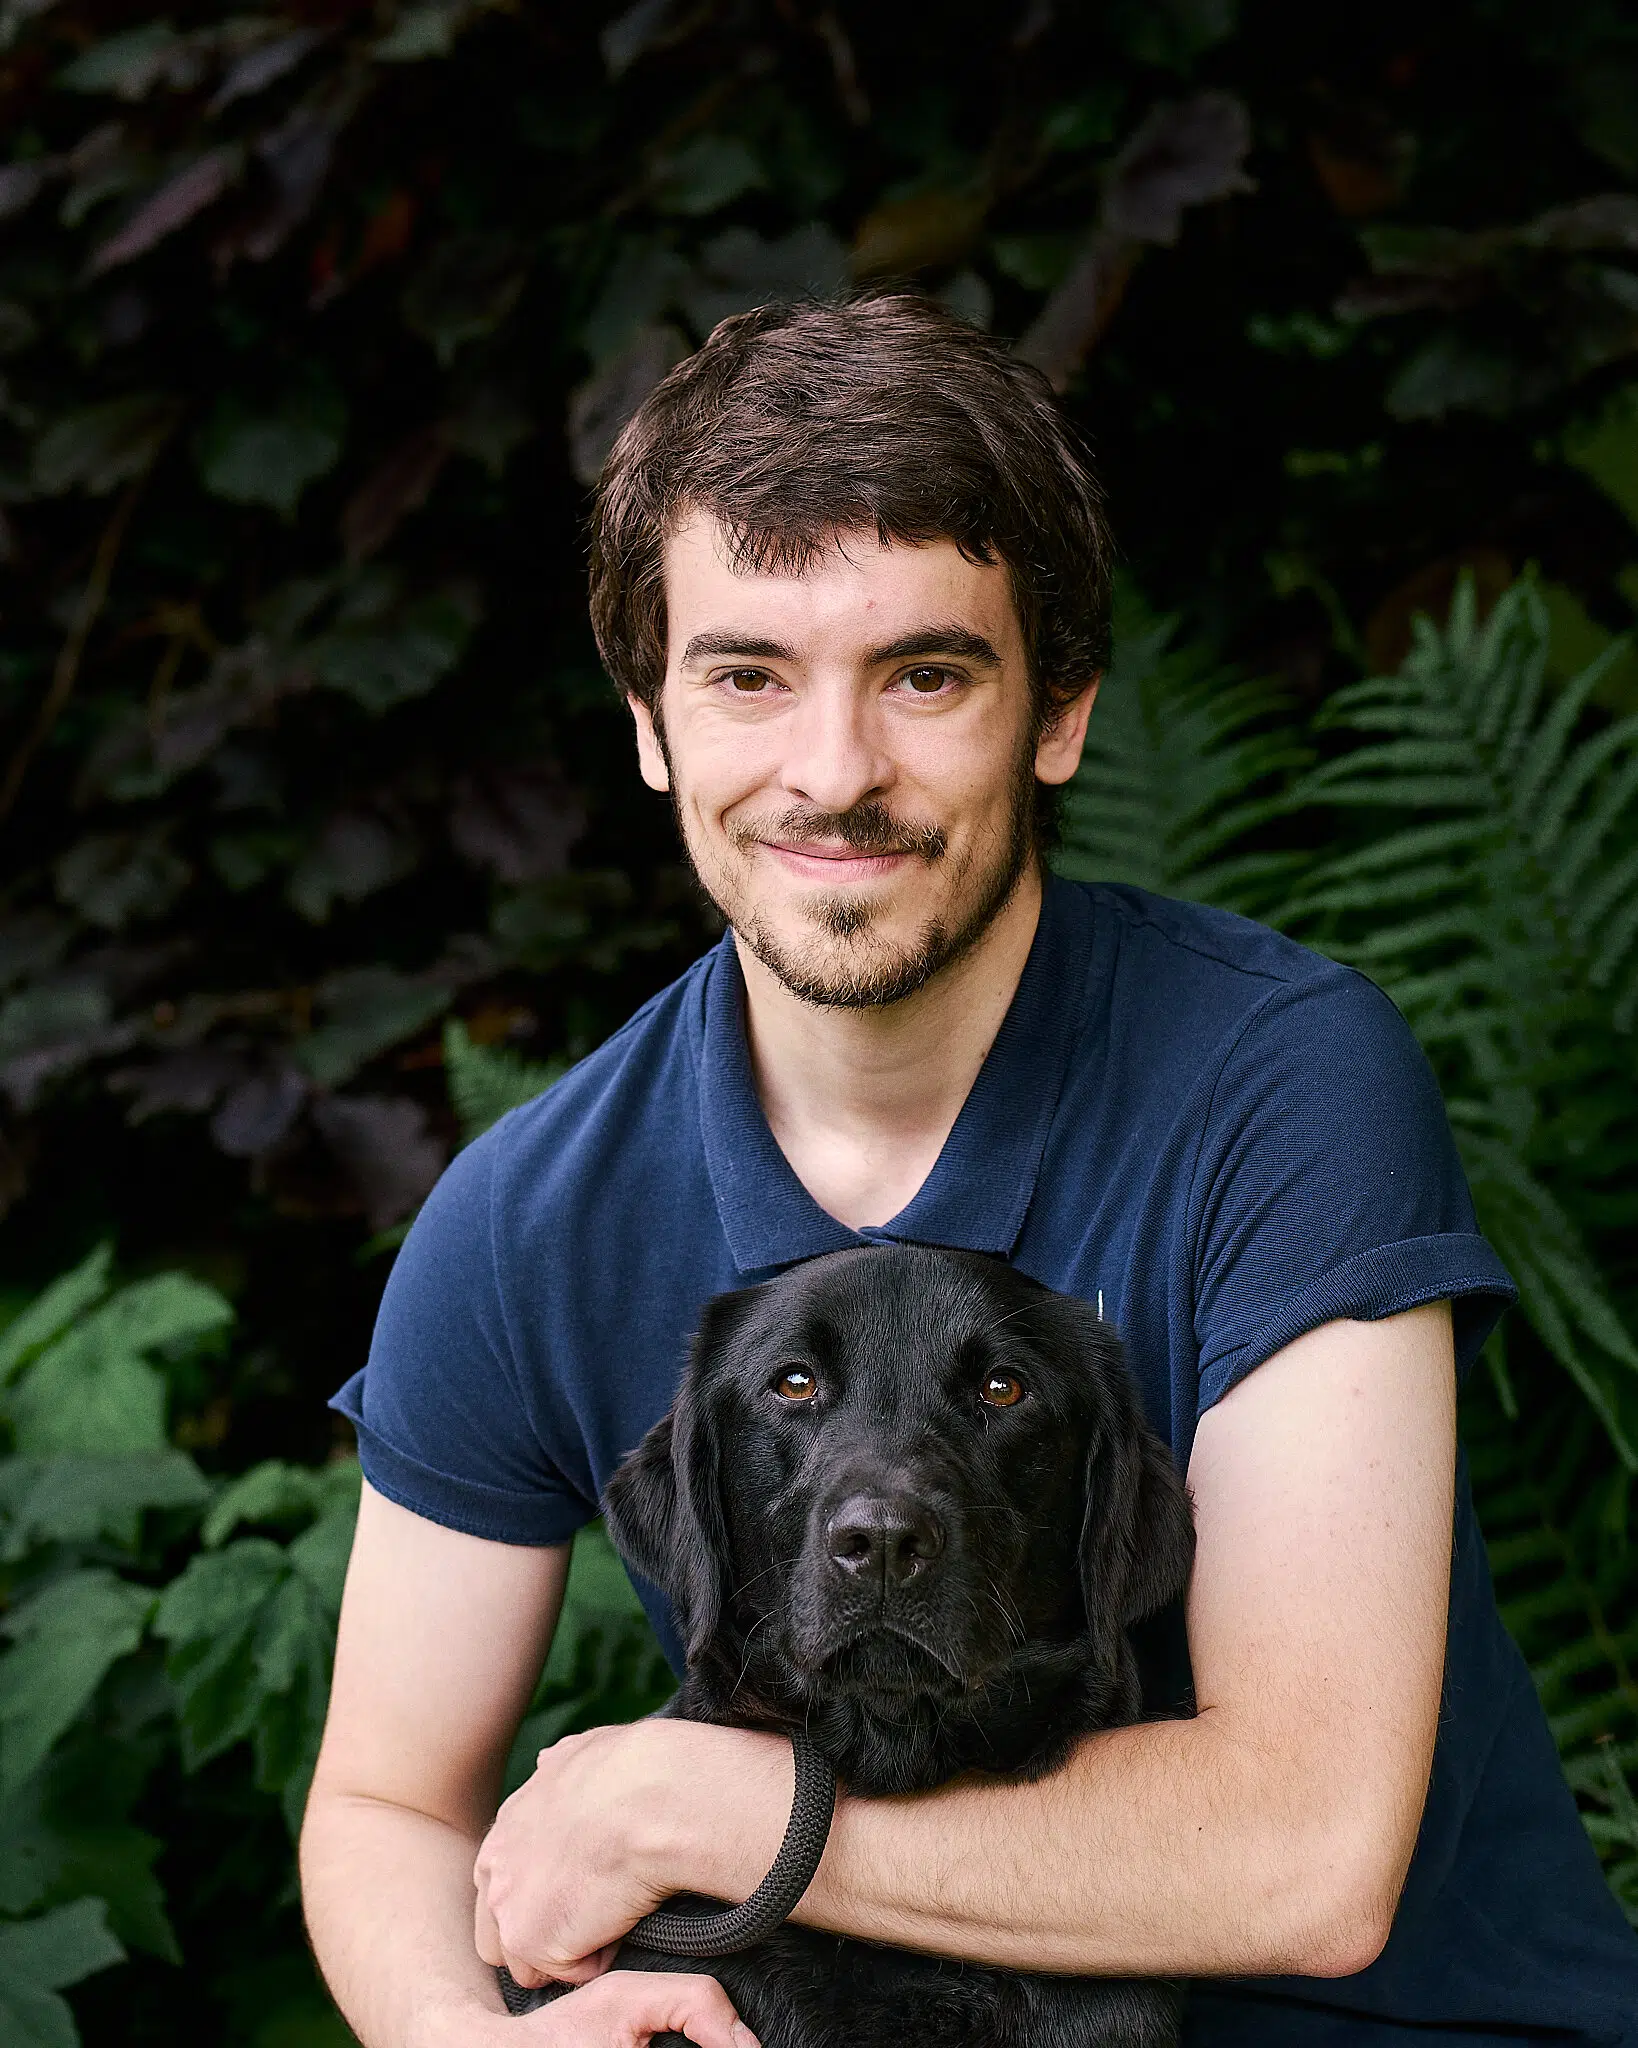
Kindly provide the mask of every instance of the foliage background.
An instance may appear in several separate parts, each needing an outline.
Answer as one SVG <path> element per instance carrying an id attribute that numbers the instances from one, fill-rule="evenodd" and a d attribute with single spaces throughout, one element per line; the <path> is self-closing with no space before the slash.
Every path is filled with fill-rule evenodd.
<path id="1" fill-rule="evenodd" d="M 1249 908 L 1366 967 L 1402 1003 L 1440 1070 L 1485 1220 L 1525 1287 L 1525 1305 L 1467 1392 L 1464 1423 L 1500 1585 L 1617 1888 L 1638 1897 L 1638 1696 L 1628 1497 L 1637 1448 L 1634 1062 L 1638 533 L 1638 28 L 1616 0 L 1467 0 L 1351 11 L 1201 0 L 949 0 L 937 9 L 794 0 L 638 0 L 634 6 L 302 0 L 263 14 L 78 0 L 0 0 L 0 1271 L 15 1318 L 1 1335 L 0 2031 L 27 2043 L 202 2037 L 275 2048 L 343 2039 L 300 1950 L 287 1838 L 311 1758 L 356 1475 L 322 1402 L 359 1359 L 395 1238 L 456 1142 L 600 1039 L 712 936 L 591 649 L 580 590 L 583 490 L 621 417 L 715 318 L 768 297 L 910 278 L 1008 334 L 1061 385 L 1098 445 L 1127 568 L 1118 657 L 1068 819 L 1063 864 Z M 595 1540 L 531 1722 L 532 1739 L 652 1700 L 664 1679 Z"/>

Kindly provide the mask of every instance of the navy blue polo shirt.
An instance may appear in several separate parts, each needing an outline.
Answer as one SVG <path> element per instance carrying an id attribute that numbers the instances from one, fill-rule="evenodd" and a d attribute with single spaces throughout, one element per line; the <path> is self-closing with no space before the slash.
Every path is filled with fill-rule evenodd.
<path id="1" fill-rule="evenodd" d="M 1453 1301 L 1459 1370 L 1467 1370 L 1514 1288 L 1476 1224 L 1435 1081 L 1407 1026 L 1373 984 L 1244 919 L 1124 888 L 1053 882 L 1016 996 L 932 1173 L 907 1206 L 884 1226 L 854 1233 L 815 1204 L 779 1150 L 758 1102 L 748 1058 L 738 957 L 726 940 L 540 1098 L 511 1114 L 455 1159 L 408 1236 L 388 1284 L 367 1366 L 335 1399 L 357 1428 L 364 1471 L 377 1491 L 437 1523 L 509 1544 L 561 1544 L 592 1516 L 610 1471 L 670 1405 L 690 1334 L 707 1297 L 862 1240 L 954 1246 L 1002 1255 L 1047 1285 L 1096 1302 L 1120 1329 L 1151 1420 L 1185 1469 L 1200 1415 L 1296 1336 L 1335 1318 L 1377 1319 L 1439 1298 Z M 1464 1475 L 1458 1484 L 1446 1697 L 1421 1837 L 1391 1938 L 1378 1961 L 1351 1978 L 1199 1985 L 1187 2037 L 1200 2048 L 1403 2048 L 1546 2040 L 1638 2043 L 1638 1945 L 1604 1883 L 1562 1776 L 1527 1670 L 1500 1623 Z M 653 1588 L 642 1591 L 674 1664 L 679 1652 L 672 1617 Z"/>

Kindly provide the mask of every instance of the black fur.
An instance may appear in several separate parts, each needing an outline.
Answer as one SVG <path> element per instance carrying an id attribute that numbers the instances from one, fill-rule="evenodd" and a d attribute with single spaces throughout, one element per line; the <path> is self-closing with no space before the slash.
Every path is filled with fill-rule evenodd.
<path id="1" fill-rule="evenodd" d="M 854 1794 L 928 1790 L 970 1769 L 1035 1778 L 1059 1765 L 1082 1734 L 1139 1718 L 1141 1687 L 1127 1630 L 1184 1590 L 1194 1550 L 1188 1499 L 1165 1448 L 1147 1427 L 1113 1332 L 1086 1307 L 978 1254 L 873 1246 L 823 1258 L 707 1306 L 674 1407 L 613 1476 L 604 1499 L 610 1533 L 630 1565 L 672 1599 L 687 1650 L 687 1674 L 669 1711 L 688 1719 L 774 1730 L 805 1726 Z M 789 1926 L 756 1949 L 706 1965 L 629 1949 L 625 1967 L 712 1971 L 767 2048 L 1166 2048 L 1177 2037 L 1178 1991 L 1171 1984 L 1016 1973 L 885 1949 Z M 985 1403 L 979 1388 L 998 1371 L 1026 1390 L 1012 1406 Z M 793 1366 L 813 1375 L 818 1391 L 799 1403 L 774 1391 Z"/>

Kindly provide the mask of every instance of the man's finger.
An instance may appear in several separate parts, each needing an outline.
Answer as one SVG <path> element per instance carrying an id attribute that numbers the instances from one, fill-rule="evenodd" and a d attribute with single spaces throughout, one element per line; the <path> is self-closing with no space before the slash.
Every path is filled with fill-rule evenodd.
<path id="1" fill-rule="evenodd" d="M 551 2009 L 575 2025 L 575 2046 L 592 2041 L 614 2048 L 664 2032 L 681 2032 L 699 2048 L 760 2048 L 756 2037 L 740 2018 L 723 1987 L 712 1977 L 615 1970 L 574 1994 L 573 2000 Z"/>
<path id="2" fill-rule="evenodd" d="M 484 1892 L 480 1889 L 475 1896 L 474 1931 L 475 1946 L 480 1959 L 492 1967 L 497 1966 L 506 1960 L 495 1920 L 489 1909 Z"/>

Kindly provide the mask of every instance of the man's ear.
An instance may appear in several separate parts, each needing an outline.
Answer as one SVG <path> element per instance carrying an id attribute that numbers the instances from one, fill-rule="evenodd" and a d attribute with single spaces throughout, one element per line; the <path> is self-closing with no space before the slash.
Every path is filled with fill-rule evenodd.
<path id="1" fill-rule="evenodd" d="M 1071 779 L 1079 766 L 1089 720 L 1102 678 L 1099 673 L 1094 675 L 1071 701 L 1064 705 L 1041 733 L 1036 746 L 1034 774 L 1037 780 L 1052 786 L 1062 785 Z"/>
<path id="2" fill-rule="evenodd" d="M 634 724 L 641 776 L 647 786 L 659 793 L 668 793 L 671 785 L 668 757 L 655 713 L 651 707 L 633 694 L 628 693 L 626 699 Z"/>
<path id="3" fill-rule="evenodd" d="M 1192 1566 L 1195 1540 L 1190 1499 L 1167 1448 L 1148 1425 L 1117 1349 L 1102 1377 L 1112 1397 L 1107 1419 L 1088 1456 L 1085 1511 L 1081 1547 L 1081 1581 L 1088 1619 L 1095 1631 L 1102 1618 L 1123 1629 L 1158 1611 L 1185 1590 Z M 1114 1348 L 1114 1339 L 1106 1332 L 1103 1347 Z"/>
<path id="4" fill-rule="evenodd" d="M 706 1304 L 674 1406 L 620 1465 L 604 1489 L 603 1506 L 610 1536 L 627 1565 L 660 1589 L 671 1600 L 690 1663 L 707 1649 L 722 1623 L 729 1564 L 728 1537 L 720 1471 L 720 1450 L 710 1396 L 710 1369 L 761 1289 L 749 1289 L 716 1297 Z"/>

